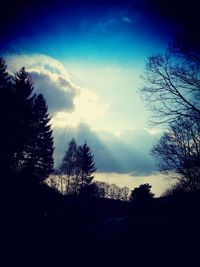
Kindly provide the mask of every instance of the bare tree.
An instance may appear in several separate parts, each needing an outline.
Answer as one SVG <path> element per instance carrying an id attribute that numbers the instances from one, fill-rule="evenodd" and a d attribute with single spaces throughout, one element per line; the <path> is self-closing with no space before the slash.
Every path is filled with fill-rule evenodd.
<path id="1" fill-rule="evenodd" d="M 121 195 L 120 199 L 124 201 L 128 201 L 129 200 L 130 190 L 129 188 L 125 186 L 126 187 L 122 187 L 121 190 Z"/>
<path id="2" fill-rule="evenodd" d="M 170 176 L 178 181 L 178 185 L 188 190 L 195 190 L 200 189 L 200 47 L 189 44 L 186 41 L 179 38 L 171 45 L 164 55 L 156 55 L 149 57 L 144 78 L 146 85 L 140 91 L 147 104 L 149 109 L 153 110 L 153 123 L 158 124 L 164 124 L 166 127 L 166 131 L 160 139 L 157 145 L 155 145 L 152 151 L 157 160 L 160 171 Z"/>
<path id="3" fill-rule="evenodd" d="M 98 196 L 106 198 L 115 199 L 125 201 L 129 201 L 130 189 L 127 187 L 118 187 L 118 186 L 114 184 L 110 184 L 105 182 L 99 181 L 95 181 L 92 183 L 96 185 L 96 189 L 98 193 Z"/>
<path id="4" fill-rule="evenodd" d="M 181 184 L 179 182 L 175 184 L 171 186 L 172 187 L 166 189 L 161 196 L 162 197 L 166 197 L 175 195 L 179 195 L 184 193 L 188 191 L 185 187 L 185 186 Z"/>
<path id="5" fill-rule="evenodd" d="M 111 186 L 107 183 L 102 181 L 94 181 L 93 184 L 94 182 L 100 192 L 102 191 L 103 192 L 103 196 L 102 197 L 108 198 L 108 194 L 109 186 Z"/>
<path id="6" fill-rule="evenodd" d="M 145 74 L 143 78 L 145 82 L 145 85 L 140 91 L 147 104 L 148 108 L 154 111 L 153 119 L 153 123 L 159 124 L 161 123 L 172 122 L 180 117 L 191 118 L 196 120 L 200 120 L 200 54 L 197 49 L 196 53 L 188 48 L 188 49 L 178 41 L 170 46 L 165 55 L 154 55 L 148 58 Z"/>
<path id="7" fill-rule="evenodd" d="M 194 191 L 200 189 L 200 123 L 194 123 L 190 120 L 186 120 L 182 118 L 175 122 L 171 123 L 170 127 L 167 132 L 165 132 L 158 142 L 154 147 L 152 151 L 155 156 L 156 156 L 161 173 L 162 172 L 170 175 L 170 177 L 175 179 L 187 190 Z"/>

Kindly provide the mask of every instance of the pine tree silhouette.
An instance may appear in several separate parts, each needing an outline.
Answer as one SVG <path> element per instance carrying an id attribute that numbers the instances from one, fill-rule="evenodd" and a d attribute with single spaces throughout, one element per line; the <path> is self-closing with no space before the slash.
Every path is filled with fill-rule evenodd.
<path id="1" fill-rule="evenodd" d="M 96 171 L 95 163 L 94 160 L 94 156 L 93 156 L 90 148 L 87 144 L 86 141 L 85 144 L 83 146 L 79 146 L 78 149 L 78 167 L 80 171 L 79 175 L 80 177 L 81 182 L 81 186 L 82 188 L 87 185 L 91 183 L 91 182 L 94 177 L 92 174 Z"/>
<path id="2" fill-rule="evenodd" d="M 77 147 L 76 142 L 73 137 L 72 139 L 68 145 L 68 149 L 67 149 L 63 158 L 62 163 L 60 167 L 61 172 L 68 175 L 68 176 L 77 174 L 76 173 L 77 165 Z"/>
<path id="3" fill-rule="evenodd" d="M 48 114 L 48 108 L 45 99 L 41 94 L 37 95 L 33 93 L 34 88 L 30 77 L 25 68 L 21 68 L 13 77 L 7 73 L 5 61 L 0 58 L 0 106 L 1 114 L 5 115 L 0 117 L 1 129 L 0 141 L 1 149 L 0 161 L 1 175 L 9 180 L 13 188 L 22 186 L 27 181 L 37 183 L 46 178 L 53 169 L 53 141 L 52 132 L 50 124 L 50 118 Z"/>
<path id="4" fill-rule="evenodd" d="M 0 58 L 0 87 L 1 93 L 5 92 L 6 91 L 8 87 L 10 87 L 11 82 L 11 78 L 7 71 L 7 67 L 5 62 L 3 58 Z"/>
<path id="5" fill-rule="evenodd" d="M 33 85 L 31 80 L 29 76 L 24 67 L 19 70 L 15 75 L 14 80 L 14 98 L 15 102 L 12 107 L 13 111 L 13 117 L 12 126 L 15 134 L 13 138 L 14 142 L 15 152 L 15 156 L 14 160 L 16 164 L 15 173 L 21 174 L 26 172 L 27 168 L 27 161 L 29 157 L 28 148 L 30 145 L 32 133 L 32 127 L 33 107 L 34 103 L 35 95 L 32 94 L 33 90 Z"/>
<path id="6" fill-rule="evenodd" d="M 31 131 L 31 135 L 29 141 L 29 145 L 27 148 L 27 153 L 29 157 L 27 165 L 28 167 L 28 171 L 34 176 L 35 182 L 40 182 L 46 178 L 53 170 L 53 153 L 54 149 L 53 146 L 53 140 L 51 127 L 50 122 L 50 118 L 48 114 L 48 108 L 45 100 L 42 94 L 40 94 L 34 98 L 32 114 L 32 119 L 30 127 Z"/>
<path id="7" fill-rule="evenodd" d="M 13 159 L 13 140 L 12 127 L 10 123 L 11 120 L 12 122 L 13 116 L 12 108 L 13 104 L 13 87 L 11 82 L 11 78 L 12 78 L 8 73 L 6 64 L 3 58 L 0 58 L 0 111 L 1 115 L 0 120 L 1 129 L 0 134 L 0 146 L 1 150 L 0 159 L 0 165 L 1 175 L 5 182 L 6 175 L 7 177 L 10 171 L 11 174 L 13 167 L 12 169 Z"/>
<path id="8" fill-rule="evenodd" d="M 59 171 L 58 171 L 61 176 L 60 175 L 61 183 L 61 191 L 63 191 L 63 175 L 65 175 L 66 185 L 66 194 L 69 194 L 70 191 L 74 193 L 77 193 L 78 188 L 78 183 L 77 176 L 78 172 L 77 163 L 77 146 L 76 142 L 74 138 L 72 138 L 68 145 L 68 149 L 66 151 L 64 156 L 60 168 L 59 166 Z M 73 179 L 73 187 L 72 184 L 72 177 Z"/>

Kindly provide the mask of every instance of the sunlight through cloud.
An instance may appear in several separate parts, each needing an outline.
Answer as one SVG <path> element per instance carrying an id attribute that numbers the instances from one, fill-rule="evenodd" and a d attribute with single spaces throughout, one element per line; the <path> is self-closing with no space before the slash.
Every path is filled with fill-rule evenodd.
<path id="1" fill-rule="evenodd" d="M 73 128 L 78 126 L 80 123 L 80 117 L 74 112 L 70 113 L 64 112 L 59 112 L 55 114 L 55 115 L 51 120 L 52 126 L 55 128 L 60 128 L 73 127 Z"/>
<path id="2" fill-rule="evenodd" d="M 104 117 L 109 107 L 109 105 L 102 103 L 99 99 L 97 94 L 90 90 L 81 87 L 74 83 L 69 75 L 66 67 L 59 61 L 51 57 L 42 54 L 24 55 L 16 55 L 9 55 L 6 57 L 10 72 L 15 73 L 21 66 L 25 66 L 32 78 L 35 86 L 35 90 L 44 95 L 47 100 L 52 118 L 51 122 L 54 128 L 77 127 L 81 122 L 85 122 L 91 125 L 94 120 Z"/>
<path id="3" fill-rule="evenodd" d="M 97 95 L 91 91 L 84 89 L 82 89 L 78 95 L 79 96 L 76 96 L 74 100 L 75 108 L 77 115 L 85 122 L 91 123 L 92 121 L 96 119 L 101 118 L 105 115 L 106 111 L 109 109 L 109 105 L 105 104 L 101 104 L 99 100 Z"/>

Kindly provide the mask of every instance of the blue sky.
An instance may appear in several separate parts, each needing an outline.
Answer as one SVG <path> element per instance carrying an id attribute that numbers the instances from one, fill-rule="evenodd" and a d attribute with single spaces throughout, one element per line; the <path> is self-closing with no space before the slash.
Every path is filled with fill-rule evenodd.
<path id="1" fill-rule="evenodd" d="M 125 1 L 121 2 L 113 1 L 89 1 L 83 2 L 58 0 L 60 1 L 44 1 L 44 5 L 30 0 L 29 8 L 23 5 L 19 13 L 10 18 L 2 34 L 4 41 L 0 43 L 0 53 L 6 58 L 10 72 L 16 72 L 20 66 L 25 66 L 30 73 L 34 82 L 36 91 L 43 93 L 47 100 L 54 130 L 55 148 L 55 160 L 58 165 L 72 135 L 80 143 L 86 140 L 93 150 L 97 166 L 96 179 L 115 182 L 119 185 L 125 185 L 131 188 L 146 181 L 152 183 L 154 192 L 158 194 L 168 185 L 157 171 L 154 160 L 149 154 L 151 147 L 161 133 L 161 129 L 152 128 L 148 124 L 148 118 L 149 114 L 140 98 L 138 90 L 142 83 L 141 74 L 142 76 L 147 56 L 164 51 L 175 32 L 175 28 L 151 8 L 146 8 L 147 1 Z"/>
<path id="2" fill-rule="evenodd" d="M 44 53 L 62 60 L 64 57 L 68 59 L 83 59 L 105 61 L 105 59 L 120 63 L 131 63 L 134 58 L 137 61 L 144 58 L 150 52 L 155 51 L 165 45 L 171 35 L 172 28 L 162 19 L 151 11 L 148 12 L 136 4 L 138 1 L 122 1 L 125 3 L 115 4 L 110 3 L 105 4 L 106 1 L 98 1 L 101 3 L 96 5 L 86 1 L 58 1 L 53 1 L 58 4 L 42 6 L 36 13 L 32 6 L 26 13 L 21 11 L 23 17 L 19 14 L 17 22 L 12 29 L 12 35 L 8 34 L 6 36 L 7 43 L 1 43 L 1 47 L 15 52 Z"/>

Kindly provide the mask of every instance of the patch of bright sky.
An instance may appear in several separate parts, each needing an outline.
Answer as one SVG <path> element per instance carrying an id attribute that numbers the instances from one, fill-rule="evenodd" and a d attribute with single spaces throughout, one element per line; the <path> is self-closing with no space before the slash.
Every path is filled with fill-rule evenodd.
<path id="1" fill-rule="evenodd" d="M 158 173 L 155 173 L 149 176 L 141 176 L 135 177 L 129 174 L 111 173 L 96 173 L 94 179 L 97 181 L 102 181 L 106 182 L 110 184 L 115 184 L 120 187 L 124 187 L 125 186 L 129 188 L 131 190 L 136 187 L 137 187 L 142 184 L 148 183 L 151 184 L 152 188 L 152 192 L 158 197 L 164 193 L 167 188 L 171 187 L 174 183 L 175 182 L 168 179 L 163 175 Z"/>
<path id="2" fill-rule="evenodd" d="M 116 132 L 125 127 L 146 127 L 148 114 L 138 92 L 138 89 L 141 85 L 140 73 L 142 73 L 142 68 L 138 69 L 130 66 L 111 65 L 109 66 L 88 64 L 72 62 L 68 62 L 66 65 L 72 79 L 78 83 L 80 87 L 86 88 L 98 95 L 99 103 L 104 103 L 104 109 L 101 107 L 92 107 L 89 102 L 87 106 L 85 102 L 82 107 L 80 104 L 82 98 L 79 98 L 79 105 L 77 101 L 77 108 L 82 110 L 80 113 L 87 115 L 90 120 L 88 123 L 94 128 L 104 128 Z M 96 117 L 100 113 L 103 115 Z M 96 102 L 92 101 L 94 105 Z"/>

